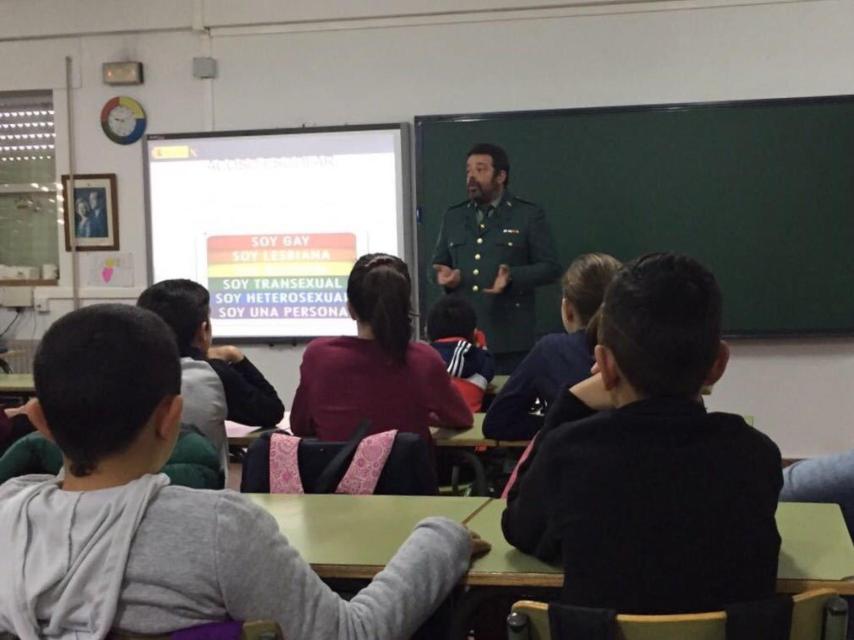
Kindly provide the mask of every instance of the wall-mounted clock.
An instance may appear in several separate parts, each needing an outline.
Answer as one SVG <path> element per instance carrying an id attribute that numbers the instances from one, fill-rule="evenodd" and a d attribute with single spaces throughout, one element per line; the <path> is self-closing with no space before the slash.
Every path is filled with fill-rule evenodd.
<path id="1" fill-rule="evenodd" d="M 119 96 L 107 101 L 101 111 L 101 125 L 106 136 L 115 143 L 125 145 L 135 142 L 143 135 L 146 125 L 146 115 L 141 105 L 134 99 L 124 96 Z"/>

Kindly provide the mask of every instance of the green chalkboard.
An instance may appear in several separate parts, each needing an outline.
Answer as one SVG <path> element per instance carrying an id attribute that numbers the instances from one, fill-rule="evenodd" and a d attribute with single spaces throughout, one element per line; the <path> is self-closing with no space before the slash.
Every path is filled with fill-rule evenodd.
<path id="1" fill-rule="evenodd" d="M 724 293 L 724 329 L 729 336 L 830 335 L 854 333 L 854 95 L 819 98 L 563 110 L 416 118 L 417 182 L 419 268 L 423 283 L 445 208 L 465 198 L 465 154 L 474 142 L 494 142 L 507 149 L 511 163 L 511 191 L 546 208 L 563 264 L 582 252 L 605 251 L 625 260 L 650 251 L 672 250 L 693 255 L 715 271 Z M 538 292 L 538 333 L 559 330 L 558 286 L 548 286 Z M 421 287 L 421 314 L 441 292 L 429 281 Z"/>

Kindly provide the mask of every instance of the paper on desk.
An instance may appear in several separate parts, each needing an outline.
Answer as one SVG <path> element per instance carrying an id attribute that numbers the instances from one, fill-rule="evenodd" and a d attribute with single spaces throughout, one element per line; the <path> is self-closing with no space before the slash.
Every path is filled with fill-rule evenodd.
<path id="1" fill-rule="evenodd" d="M 260 427 L 253 427 L 227 420 L 225 423 L 227 437 L 231 438 L 236 437 L 242 437 L 260 429 Z"/>
<path id="2" fill-rule="evenodd" d="M 242 437 L 261 429 L 261 427 L 244 425 L 240 423 L 228 420 L 226 420 L 225 423 L 227 437 L 231 438 L 238 437 Z M 289 423 L 289 412 L 285 412 L 283 419 L 275 426 L 280 429 L 286 431 L 287 433 L 291 433 Z"/>

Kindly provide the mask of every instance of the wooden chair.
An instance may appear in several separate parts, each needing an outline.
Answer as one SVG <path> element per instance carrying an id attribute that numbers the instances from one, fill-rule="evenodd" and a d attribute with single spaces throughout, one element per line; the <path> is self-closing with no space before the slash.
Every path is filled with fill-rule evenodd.
<path id="1" fill-rule="evenodd" d="M 725 640 L 726 624 L 726 614 L 722 611 L 705 613 L 670 615 L 637 615 L 621 614 L 617 616 L 620 637 L 624 640 Z M 847 603 L 830 589 L 818 589 L 794 595 L 790 640 L 844 640 L 847 626 Z M 507 624 L 509 640 L 550 640 L 548 606 L 545 602 L 519 601 L 513 605 Z"/>

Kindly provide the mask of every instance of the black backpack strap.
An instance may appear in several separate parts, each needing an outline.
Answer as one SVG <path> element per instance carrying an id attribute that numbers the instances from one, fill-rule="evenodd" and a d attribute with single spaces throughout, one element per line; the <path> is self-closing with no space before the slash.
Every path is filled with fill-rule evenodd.
<path id="1" fill-rule="evenodd" d="M 314 493 L 321 494 L 330 494 L 334 492 L 351 462 L 357 447 L 371 429 L 371 421 L 366 419 L 360 422 L 352 436 L 346 442 L 339 452 L 330 461 L 318 477 L 315 486 Z"/>

